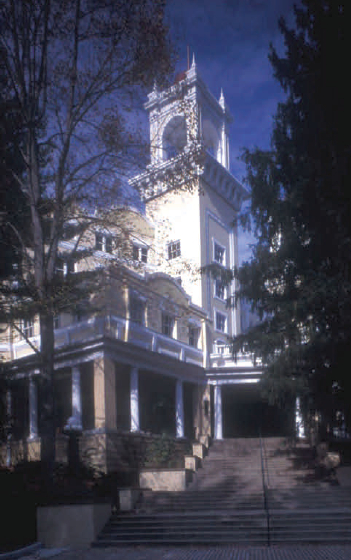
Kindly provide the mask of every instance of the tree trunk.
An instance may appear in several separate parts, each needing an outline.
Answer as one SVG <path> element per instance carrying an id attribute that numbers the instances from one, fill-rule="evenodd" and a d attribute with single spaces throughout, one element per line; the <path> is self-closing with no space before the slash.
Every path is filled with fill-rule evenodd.
<path id="1" fill-rule="evenodd" d="M 47 492 L 51 494 L 53 489 L 54 481 L 55 447 L 55 412 L 54 379 L 54 339 L 53 316 L 49 314 L 41 314 L 40 319 L 41 345 L 41 395 L 42 397 L 40 411 L 41 441 L 41 461 L 43 480 Z"/>

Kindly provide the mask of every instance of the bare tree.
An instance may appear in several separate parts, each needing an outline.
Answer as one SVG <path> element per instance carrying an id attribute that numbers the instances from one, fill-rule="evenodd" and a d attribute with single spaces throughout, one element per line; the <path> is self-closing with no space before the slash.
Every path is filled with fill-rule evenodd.
<path id="1" fill-rule="evenodd" d="M 14 221 L 12 226 L 23 249 L 23 261 L 27 264 L 24 276 L 26 283 L 25 293 L 18 290 L 11 304 L 11 310 L 17 307 L 17 315 L 36 312 L 40 319 L 40 345 L 39 352 L 44 394 L 42 454 L 50 472 L 54 461 L 53 394 L 52 387 L 54 352 L 54 317 L 58 309 L 56 274 L 60 242 L 73 208 L 77 230 L 79 235 L 85 230 L 90 209 L 115 203 L 123 185 L 127 166 L 140 157 L 140 132 L 136 118 L 130 118 L 130 109 L 137 104 L 144 87 L 149 87 L 155 78 L 160 82 L 169 70 L 171 57 L 164 20 L 164 0 L 34 0 L 3 0 L 0 9 L 0 54 L 6 79 L 5 98 L 15 100 L 22 128 L 20 148 L 24 169 L 16 178 L 30 210 L 30 248 Z M 75 245 L 72 258 L 78 258 Z"/>

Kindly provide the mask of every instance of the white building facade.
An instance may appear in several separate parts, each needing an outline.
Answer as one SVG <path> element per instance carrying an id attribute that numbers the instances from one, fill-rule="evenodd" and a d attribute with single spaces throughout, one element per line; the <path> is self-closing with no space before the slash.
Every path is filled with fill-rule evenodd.
<path id="1" fill-rule="evenodd" d="M 257 435 L 257 420 L 263 409 L 257 386 L 262 372 L 246 355 L 233 359 L 228 342 L 240 332 L 240 309 L 227 304 L 235 290 L 234 282 L 223 282 L 223 276 L 238 263 L 238 240 L 234 220 L 249 193 L 229 171 L 229 127 L 231 116 L 222 92 L 218 101 L 213 97 L 199 76 L 194 60 L 192 66 L 166 91 L 151 91 L 145 106 L 150 116 L 150 163 L 145 172 L 130 181 L 144 193 L 145 214 L 130 209 L 124 212 L 131 230 L 129 259 L 113 256 L 113 238 L 109 232 L 95 231 L 95 259 L 104 263 L 101 274 L 106 274 L 106 289 L 98 296 L 102 311 L 86 317 L 66 316 L 58 318 L 55 331 L 57 408 L 58 453 L 67 428 L 79 429 L 81 455 L 95 448 L 95 461 L 106 471 L 135 468 L 147 438 L 166 432 L 180 442 L 208 438 L 220 439 L 240 435 Z M 17 336 L 1 340 L 1 352 L 11 364 L 12 389 L 7 390 L 8 414 L 16 418 L 17 431 L 0 449 L 2 464 L 10 464 L 26 457 L 32 459 L 40 456 L 40 410 L 39 369 L 29 343 Z M 33 323 L 29 332 L 31 344 L 35 344 L 40 335 L 37 323 Z M 200 272 L 210 264 L 214 273 Z"/>

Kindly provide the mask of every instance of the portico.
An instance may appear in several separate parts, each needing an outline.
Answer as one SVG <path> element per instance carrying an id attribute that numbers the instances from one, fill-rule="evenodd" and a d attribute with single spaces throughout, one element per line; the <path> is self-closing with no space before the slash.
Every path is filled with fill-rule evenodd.
<path id="1" fill-rule="evenodd" d="M 294 434 L 294 402 L 289 403 L 282 409 L 271 405 L 262 398 L 258 379 L 244 380 L 215 380 L 211 381 L 213 405 L 213 413 L 212 422 L 214 439 L 220 440 L 225 438 L 244 437 L 273 436 L 285 436 Z"/>
<path id="2" fill-rule="evenodd" d="M 97 341 L 92 346 L 89 353 L 83 344 L 73 352 L 62 351 L 58 356 L 55 369 L 56 405 L 55 421 L 57 433 L 66 433 L 70 430 L 74 430 L 82 434 L 83 439 L 105 434 L 132 434 L 136 435 L 166 433 L 180 440 L 186 437 L 193 439 L 195 431 L 195 421 L 202 413 L 198 398 L 198 384 L 203 382 L 203 368 L 157 352 L 151 352 L 142 347 L 128 345 L 115 339 Z M 8 403 L 8 414 L 19 416 L 18 407 L 23 400 L 12 396 L 20 389 L 28 403 L 21 430 L 18 434 L 23 442 L 27 441 L 37 445 L 40 456 L 40 418 L 41 398 L 38 373 L 14 373 L 7 397 Z M 12 455 L 6 462 L 13 462 L 16 456 Z M 16 460 L 22 460 L 19 454 Z"/>

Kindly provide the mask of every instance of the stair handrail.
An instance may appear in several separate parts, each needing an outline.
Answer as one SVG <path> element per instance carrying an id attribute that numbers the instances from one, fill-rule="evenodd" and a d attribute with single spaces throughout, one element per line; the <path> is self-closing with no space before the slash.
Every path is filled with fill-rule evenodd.
<path id="1" fill-rule="evenodd" d="M 270 528 L 270 515 L 268 501 L 268 491 L 267 493 L 268 487 L 266 481 L 266 475 L 268 479 L 268 465 L 265 466 L 265 456 L 263 450 L 263 445 L 262 440 L 261 431 L 259 428 L 260 455 L 261 457 L 261 464 L 262 482 L 263 492 L 264 504 L 264 508 L 266 516 L 267 524 L 267 546 L 270 546 L 271 541 Z"/>

